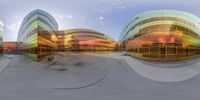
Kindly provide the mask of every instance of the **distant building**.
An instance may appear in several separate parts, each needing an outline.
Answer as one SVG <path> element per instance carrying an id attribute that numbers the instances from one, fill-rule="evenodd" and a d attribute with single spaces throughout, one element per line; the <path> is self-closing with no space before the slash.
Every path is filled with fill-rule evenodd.
<path id="1" fill-rule="evenodd" d="M 59 31 L 57 37 L 58 35 L 58 50 L 60 51 L 64 51 L 68 50 L 73 51 L 109 51 L 116 50 L 117 44 L 117 42 L 110 37 L 106 35 L 99 32 L 87 29 L 73 29 L 69 30 Z"/>
<path id="2" fill-rule="evenodd" d="M 170 61 L 174 61 L 188 59 L 195 58 L 200 56 L 200 19 L 197 17 L 189 13 L 180 11 L 168 10 L 160 10 L 156 11 L 151 11 L 147 12 L 137 15 L 130 20 L 124 29 L 120 37 L 119 42 L 119 49 L 123 51 L 127 51 L 127 53 L 135 57 L 148 60 Z"/>
<path id="3" fill-rule="evenodd" d="M 18 43 L 16 42 L 3 42 L 3 52 L 6 53 L 17 53 L 18 51 Z"/>
<path id="4" fill-rule="evenodd" d="M 58 39 L 57 44 L 58 46 L 57 51 L 65 51 L 65 35 L 63 31 L 59 31 L 58 33 L 57 31 L 57 35 Z M 67 48 L 66 47 L 66 49 L 67 49 Z"/>
<path id="5" fill-rule="evenodd" d="M 58 30 L 58 25 L 55 19 L 49 14 L 48 13 L 41 10 L 34 10 L 25 17 L 20 27 L 17 40 L 20 44 L 19 45 L 19 49 L 23 51 L 26 56 L 34 60 L 38 61 L 51 55 L 54 54 L 55 50 L 56 48 L 57 50 L 57 38 L 56 33 Z"/>
<path id="6" fill-rule="evenodd" d="M 4 53 L 3 52 L 3 24 L 0 20 L 0 54 Z"/>

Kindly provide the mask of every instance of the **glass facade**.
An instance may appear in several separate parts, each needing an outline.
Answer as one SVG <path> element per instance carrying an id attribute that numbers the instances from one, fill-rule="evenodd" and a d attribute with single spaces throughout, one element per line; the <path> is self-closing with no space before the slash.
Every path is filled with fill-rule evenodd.
<path id="1" fill-rule="evenodd" d="M 18 43 L 16 42 L 3 42 L 3 53 L 5 53 L 10 54 L 8 53 L 12 54 L 13 52 L 13 54 L 18 52 L 18 46 L 17 48 Z"/>
<path id="2" fill-rule="evenodd" d="M 195 58 L 200 56 L 200 19 L 193 15 L 192 14 L 180 11 L 166 10 L 159 10 L 157 11 L 153 11 L 147 12 L 140 14 L 135 17 L 133 17 L 124 29 L 120 37 L 119 44 L 119 49 L 123 51 L 127 51 L 127 53 L 135 57 L 148 60 L 169 61 L 185 60 L 188 59 Z"/>
<path id="3" fill-rule="evenodd" d="M 109 51 L 116 50 L 117 42 L 113 40 L 113 39 L 106 35 L 92 30 L 84 29 L 70 29 L 72 30 L 59 31 L 58 38 L 59 41 L 58 42 L 59 50 L 62 51 L 66 50 L 79 51 Z"/>
<path id="4" fill-rule="evenodd" d="M 3 24 L 0 19 L 0 54 L 4 53 L 3 52 Z"/>
<path id="5" fill-rule="evenodd" d="M 26 56 L 36 61 L 42 60 L 42 59 L 54 54 L 55 50 L 56 48 L 57 50 L 57 38 L 56 33 L 58 30 L 58 25 L 55 19 L 49 14 L 41 10 L 34 10 L 25 17 L 20 27 L 17 40 L 19 44 L 18 48 L 19 46 L 20 51 L 23 51 Z"/>

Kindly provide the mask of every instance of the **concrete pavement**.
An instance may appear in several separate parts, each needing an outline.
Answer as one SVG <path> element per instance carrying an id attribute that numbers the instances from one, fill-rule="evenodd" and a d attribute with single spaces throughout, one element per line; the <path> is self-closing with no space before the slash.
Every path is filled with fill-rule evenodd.
<path id="1" fill-rule="evenodd" d="M 191 78 L 195 76 L 200 74 L 200 59 L 196 59 L 191 61 L 187 61 L 175 63 L 159 63 L 143 61 L 139 59 L 134 58 L 129 56 L 123 56 L 125 55 L 119 52 L 114 52 L 116 53 L 102 54 L 86 53 L 87 55 L 91 55 L 100 57 L 104 57 L 116 59 L 121 59 L 125 60 L 128 65 L 136 72 L 142 76 L 148 79 L 155 80 L 153 81 L 168 82 L 174 82 L 183 81 Z"/>
<path id="2" fill-rule="evenodd" d="M 4 70 L 0 72 L 0 98 L 3 100 L 61 100 L 65 99 L 70 100 L 199 100 L 200 96 L 200 86 L 199 88 L 200 80 L 200 76 L 196 74 L 196 76 L 183 81 L 173 82 L 163 82 L 147 79 L 143 77 L 130 67 L 124 59 L 114 59 L 110 57 L 98 57 L 90 56 L 82 54 L 73 55 L 67 56 L 69 61 L 78 60 L 73 63 L 69 63 L 72 65 L 79 63 L 84 60 L 83 66 L 79 66 L 74 68 L 69 66 L 64 66 L 68 69 L 63 71 L 49 69 L 49 66 L 53 63 L 43 62 L 38 63 L 30 61 L 30 60 L 23 56 L 17 55 L 13 55 L 13 58 L 8 65 Z M 95 82 L 96 78 L 101 80 L 96 83 L 91 85 L 83 88 L 72 89 L 67 87 L 82 85 L 86 85 L 80 83 Z M 114 54 L 110 54 L 114 57 L 121 57 Z M 105 70 L 109 70 L 109 73 L 105 74 Z M 60 62 L 53 64 L 62 64 Z"/>
<path id="3" fill-rule="evenodd" d="M 0 62 L 0 72 L 4 70 L 7 66 L 11 60 L 12 58 L 12 56 L 2 56 Z"/>

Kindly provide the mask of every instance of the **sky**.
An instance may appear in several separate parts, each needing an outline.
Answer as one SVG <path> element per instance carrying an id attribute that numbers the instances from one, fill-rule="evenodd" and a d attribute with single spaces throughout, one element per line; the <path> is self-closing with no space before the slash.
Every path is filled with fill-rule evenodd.
<path id="1" fill-rule="evenodd" d="M 200 0 L 0 0 L 0 19 L 4 24 L 3 38 L 5 42 L 8 41 L 16 41 L 19 28 L 21 23 L 26 15 L 30 12 L 36 9 L 40 9 L 45 11 L 52 15 L 57 21 L 59 26 L 59 30 L 73 29 L 76 28 L 82 28 L 95 30 L 108 35 L 112 37 L 113 39 L 118 40 L 119 37 L 123 29 L 130 19 L 134 16 L 138 14 L 146 11 L 163 9 L 178 10 L 189 12 L 199 17 L 200 17 Z"/>

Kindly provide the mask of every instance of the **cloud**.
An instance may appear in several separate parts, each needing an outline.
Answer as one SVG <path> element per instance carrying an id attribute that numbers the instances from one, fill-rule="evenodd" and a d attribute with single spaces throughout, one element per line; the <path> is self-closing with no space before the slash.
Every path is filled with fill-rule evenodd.
<path id="1" fill-rule="evenodd" d="M 9 21 L 11 21 L 6 23 L 5 22 L 4 32 L 3 37 L 4 35 L 4 41 L 16 41 L 19 28 L 20 28 L 21 22 L 21 17 L 19 16 L 15 16 L 11 17 Z"/>
<path id="2" fill-rule="evenodd" d="M 11 23 L 7 24 L 6 23 L 6 28 L 10 30 L 11 31 L 17 32 L 19 30 L 21 23 L 21 21 L 20 16 L 13 16 L 13 21 Z"/>
<path id="3" fill-rule="evenodd" d="M 69 14 L 70 15 L 66 14 L 62 14 L 54 13 L 53 15 L 56 19 L 61 20 L 73 18 L 73 16 Z"/>
<path id="4" fill-rule="evenodd" d="M 70 22 L 74 20 L 74 16 L 70 14 L 66 14 L 56 13 L 52 13 L 52 14 L 56 20 L 59 25 L 59 29 L 66 29 L 68 28 L 73 24 Z"/>
<path id="5" fill-rule="evenodd" d="M 123 6 L 119 6 L 116 8 L 122 9 L 126 8 L 126 7 L 122 5 Z"/>
<path id="6" fill-rule="evenodd" d="M 6 28 L 3 37 L 4 35 L 4 41 L 16 41 L 17 40 L 17 36 L 19 28 L 21 24 L 21 21 L 16 21 L 18 22 L 14 22 L 10 24 L 6 24 L 5 27 Z"/>
<path id="7" fill-rule="evenodd" d="M 100 15 L 99 20 L 104 20 L 104 18 L 105 17 L 101 16 Z"/>
<path id="8" fill-rule="evenodd" d="M 93 5 L 92 10 L 99 13 L 105 13 L 111 10 L 111 7 L 103 6 L 94 6 Z"/>
<path id="9" fill-rule="evenodd" d="M 66 15 L 66 18 L 73 18 L 73 16 L 71 15 Z"/>
<path id="10" fill-rule="evenodd" d="M 21 24 L 21 21 L 16 21 L 18 22 L 14 22 L 10 24 L 6 24 L 6 28 L 12 31 L 17 32 L 18 31 Z"/>

